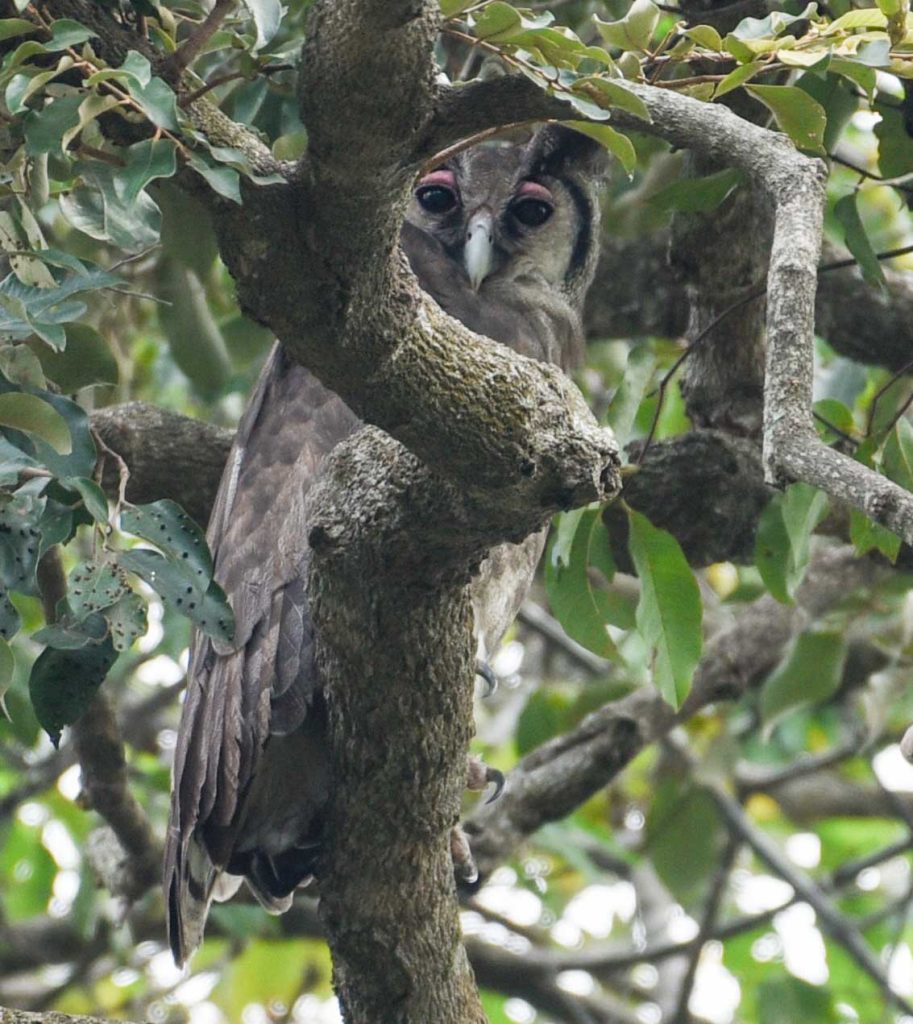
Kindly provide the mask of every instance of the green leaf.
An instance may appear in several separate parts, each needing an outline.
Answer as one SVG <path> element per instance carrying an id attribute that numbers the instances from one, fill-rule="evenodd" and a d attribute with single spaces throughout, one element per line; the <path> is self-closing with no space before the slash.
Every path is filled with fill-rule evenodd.
<path id="1" fill-rule="evenodd" d="M 165 138 L 153 138 L 136 143 L 124 151 L 127 161 L 126 166 L 119 174 L 124 186 L 124 197 L 129 200 L 135 199 L 151 181 L 160 178 L 167 178 L 173 176 L 177 168 L 176 151 L 173 142 Z"/>
<path id="2" fill-rule="evenodd" d="M 65 328 L 66 346 L 62 351 L 55 351 L 44 345 L 35 345 L 35 351 L 45 375 L 65 392 L 72 393 L 89 386 L 118 383 L 119 377 L 118 363 L 107 341 L 90 325 L 83 323 L 68 323 Z"/>
<path id="3" fill-rule="evenodd" d="M 783 664 L 772 673 L 762 685 L 760 707 L 765 733 L 768 737 L 776 724 L 785 716 L 798 708 L 820 703 L 830 698 L 836 691 L 840 684 L 847 651 L 845 639 L 840 632 L 822 632 L 800 633 Z"/>
<path id="4" fill-rule="evenodd" d="M 121 567 L 138 575 L 157 591 L 165 603 L 191 620 L 206 634 L 224 642 L 230 642 L 234 632 L 234 623 L 232 611 L 221 588 L 213 580 L 204 594 L 200 591 L 195 578 L 184 570 L 183 566 L 171 561 L 154 551 L 142 549 L 135 549 L 118 555 L 117 560 Z"/>
<path id="5" fill-rule="evenodd" d="M 242 201 L 240 190 L 240 178 L 236 169 L 226 166 L 213 166 L 197 153 L 191 153 L 189 161 L 190 166 L 207 181 L 216 193 L 240 205 Z"/>
<path id="6" fill-rule="evenodd" d="M 81 619 L 93 612 L 98 612 L 111 606 L 129 591 L 122 572 L 118 572 L 112 563 L 90 559 L 78 564 L 71 572 L 68 579 L 67 601 L 72 614 L 76 619 Z"/>
<path id="7" fill-rule="evenodd" d="M 783 604 L 793 604 L 792 596 L 789 578 L 791 562 L 791 550 L 789 537 L 782 515 L 778 496 L 766 506 L 759 520 L 755 545 L 755 563 L 765 585 L 774 598 Z"/>
<path id="8" fill-rule="evenodd" d="M 30 110 L 23 120 L 23 124 L 27 151 L 30 155 L 35 156 L 46 153 L 62 153 L 62 140 L 69 130 L 79 124 L 80 110 L 84 97 L 82 93 L 54 97 L 40 110 Z"/>
<path id="9" fill-rule="evenodd" d="M 77 166 L 84 184 L 61 196 L 59 201 L 61 213 L 72 226 L 96 239 L 112 242 L 129 253 L 141 252 L 157 243 L 161 224 L 161 214 L 156 204 L 146 191 L 131 198 L 128 194 L 129 182 L 119 176 L 119 169 L 96 162 L 82 162 Z"/>
<path id="10" fill-rule="evenodd" d="M 80 619 L 66 611 L 66 606 L 62 604 L 61 609 L 65 614 L 61 620 L 46 626 L 33 634 L 34 641 L 59 650 L 79 650 L 91 644 L 95 645 L 104 640 L 107 633 L 107 623 L 102 615 L 92 612 Z"/>
<path id="11" fill-rule="evenodd" d="M 70 477 L 61 480 L 62 485 L 68 489 L 75 490 L 81 498 L 86 509 L 95 521 L 102 525 L 108 525 L 109 511 L 107 499 L 100 486 L 92 479 L 77 477 Z"/>
<path id="12" fill-rule="evenodd" d="M 815 986 L 798 978 L 785 975 L 781 977 L 765 978 L 758 987 L 758 1024 L 782 1024 L 805 1021 L 817 1024 L 833 1024 L 848 1019 L 835 1009 L 832 993 L 828 987 Z"/>
<path id="13" fill-rule="evenodd" d="M 570 121 L 565 123 L 570 127 L 597 140 L 610 152 L 619 159 L 624 169 L 629 176 L 633 173 L 637 162 L 637 156 L 633 145 L 628 137 L 605 124 L 582 121 Z"/>
<path id="14" fill-rule="evenodd" d="M 473 17 L 472 22 L 474 32 L 477 38 L 493 42 L 503 41 L 512 35 L 522 30 L 522 18 L 519 12 L 508 3 L 500 2 L 494 2 L 489 4 L 478 14 Z"/>
<path id="15" fill-rule="evenodd" d="M 615 434 L 620 446 L 624 446 L 629 439 L 634 426 L 638 410 L 652 381 L 656 362 L 656 358 L 651 345 L 635 345 L 629 350 L 625 372 L 607 411 L 607 422 Z"/>
<path id="16" fill-rule="evenodd" d="M 839 17 L 828 25 L 823 26 L 820 31 L 823 36 L 835 35 L 844 32 L 849 32 L 856 29 L 885 28 L 887 24 L 887 17 L 875 7 L 851 10 Z"/>
<path id="17" fill-rule="evenodd" d="M 651 0 L 634 0 L 625 17 L 618 21 L 604 21 L 594 15 L 594 21 L 604 41 L 610 46 L 626 50 L 637 50 L 644 51 L 649 48 L 660 16 L 659 10 Z"/>
<path id="18" fill-rule="evenodd" d="M 767 505 L 760 518 L 755 551 L 755 562 L 763 580 L 772 595 L 782 603 L 791 604 L 808 565 L 811 534 L 823 517 L 827 508 L 827 498 L 822 492 L 804 483 L 795 483 Z"/>
<path id="19" fill-rule="evenodd" d="M 6 639 L 0 636 L 0 710 L 7 719 L 9 719 L 5 704 L 5 695 L 13 680 L 15 669 L 15 661 L 12 649 Z"/>
<path id="20" fill-rule="evenodd" d="M 145 634 L 148 628 L 145 601 L 138 595 L 130 591 L 103 612 L 110 626 L 110 634 L 115 649 L 119 652 L 129 649 L 133 642 Z"/>
<path id="21" fill-rule="evenodd" d="M 91 476 L 95 466 L 96 452 L 86 412 L 78 405 L 65 397 L 34 389 L 28 389 L 28 393 L 35 395 L 55 409 L 64 419 L 68 428 L 72 447 L 68 454 L 62 454 L 38 435 L 16 434 L 13 439 L 16 446 L 33 460 L 31 464 L 43 465 L 55 475 L 61 477 L 77 476 L 82 477 Z M 0 378 L 0 395 L 21 392 Z"/>
<path id="22" fill-rule="evenodd" d="M 29 692 L 38 721 L 48 734 L 55 747 L 59 745 L 62 729 L 76 721 L 87 708 L 117 657 L 112 642 L 108 639 L 98 644 L 91 643 L 79 649 L 63 650 L 48 647 L 39 656 L 33 665 L 29 682 Z"/>
<path id="23" fill-rule="evenodd" d="M 885 443 L 882 459 L 882 468 L 888 478 L 908 490 L 913 490 L 913 427 L 907 419 L 901 417 L 894 426 Z"/>
<path id="24" fill-rule="evenodd" d="M 34 352 L 25 345 L 19 344 L 0 348 L 0 373 L 13 384 L 25 388 L 46 389 L 47 382 L 38 358 Z M 47 351 L 46 345 L 40 346 Z"/>
<path id="25" fill-rule="evenodd" d="M 39 522 L 41 536 L 38 551 L 38 558 L 42 557 L 50 548 L 57 544 L 65 544 L 71 539 L 75 531 L 73 510 L 67 506 L 53 499 L 49 499 Z"/>
<path id="26" fill-rule="evenodd" d="M 4 18 L 0 20 L 0 40 L 5 40 L 26 34 L 30 34 L 39 31 L 38 26 L 33 22 L 24 19 L 14 18 Z"/>
<path id="27" fill-rule="evenodd" d="M 0 395 L 0 425 L 20 430 L 43 440 L 50 445 L 61 455 L 68 455 L 72 450 L 72 440 L 66 420 L 47 402 L 31 394 L 11 391 Z"/>
<path id="28" fill-rule="evenodd" d="M 78 115 L 76 124 L 67 129 L 60 140 L 60 144 L 62 151 L 66 152 L 71 142 L 91 123 L 109 110 L 117 106 L 119 102 L 115 96 L 93 94 L 89 93 L 83 100 L 78 109 Z"/>
<path id="29" fill-rule="evenodd" d="M 750 85 L 745 89 L 772 112 L 780 129 L 788 135 L 799 149 L 824 155 L 823 141 L 826 124 L 825 110 L 807 92 L 795 86 L 763 85 Z"/>
<path id="30" fill-rule="evenodd" d="M 559 733 L 565 725 L 564 714 L 566 710 L 566 703 L 560 694 L 547 690 L 536 690 L 530 696 L 518 720 L 515 735 L 515 742 L 518 756 L 522 757 Z"/>
<path id="31" fill-rule="evenodd" d="M 552 612 L 570 636 L 593 652 L 605 657 L 612 657 L 616 651 L 606 628 L 610 624 L 629 627 L 633 624 L 630 612 L 607 588 L 614 575 L 615 564 L 599 508 L 592 507 L 561 514 L 556 519 L 556 527 L 545 562 L 545 584 Z"/>
<path id="32" fill-rule="evenodd" d="M 65 18 L 58 18 L 51 27 L 51 40 L 45 44 L 48 50 L 59 50 L 77 46 L 93 38 L 94 32 L 74 20 Z"/>
<path id="33" fill-rule="evenodd" d="M 913 138 L 906 132 L 903 112 L 886 106 L 874 130 L 879 143 L 878 154 L 878 163 L 881 174 L 887 177 L 898 177 L 909 173 L 913 168 Z"/>
<path id="34" fill-rule="evenodd" d="M 856 260 L 865 279 L 868 283 L 881 289 L 886 289 L 886 279 L 861 219 L 857 205 L 857 193 L 852 193 L 843 197 L 835 204 L 834 213 L 844 230 L 844 239 L 848 249 Z"/>
<path id="35" fill-rule="evenodd" d="M 666 701 L 674 707 L 679 707 L 690 689 L 693 673 L 700 658 L 702 646 L 702 605 L 698 585 L 678 543 L 671 534 L 653 526 L 645 516 L 629 508 L 629 547 L 641 584 L 641 594 L 637 609 L 637 624 L 639 632 L 654 653 L 654 682 Z"/>
<path id="36" fill-rule="evenodd" d="M 714 99 L 717 99 L 740 86 L 751 79 L 766 67 L 765 62 L 750 62 L 741 64 L 723 78 L 717 85 L 714 92 Z"/>
<path id="37" fill-rule="evenodd" d="M 7 641 L 11 640 L 17 633 L 21 625 L 21 616 L 12 602 L 6 589 L 0 586 L 0 639 Z"/>
<path id="38" fill-rule="evenodd" d="M 746 17 L 737 25 L 732 34 L 741 40 L 768 39 L 781 35 L 789 27 L 799 21 L 805 20 L 817 12 L 817 3 L 809 3 L 801 13 L 793 15 L 777 10 L 762 19 Z"/>
<path id="39" fill-rule="evenodd" d="M 440 5 L 442 16 L 445 18 L 451 18 L 472 6 L 475 6 L 476 0 L 441 0 Z"/>
<path id="40" fill-rule="evenodd" d="M 660 209 L 691 213 L 704 213 L 714 211 L 744 180 L 744 175 L 738 170 L 728 168 L 713 174 L 698 178 L 687 178 L 672 183 L 649 196 L 647 201 Z"/>
<path id="41" fill-rule="evenodd" d="M 676 781 L 662 783 L 658 788 L 648 815 L 646 826 L 647 851 L 657 873 L 676 899 L 686 907 L 693 907 L 701 898 L 716 867 L 725 832 L 712 796 L 691 783 L 681 784 Z"/>
<path id="42" fill-rule="evenodd" d="M 154 544 L 164 552 L 169 559 L 180 565 L 185 573 L 193 577 L 196 589 L 201 593 L 205 592 L 212 578 L 213 568 L 212 559 L 202 530 L 183 510 L 177 503 L 167 498 L 150 504 L 125 507 L 121 514 L 121 526 L 123 530 Z"/>
<path id="43" fill-rule="evenodd" d="M 855 509 L 850 509 L 850 540 L 854 545 L 858 554 L 862 556 L 873 550 L 879 551 L 893 563 L 897 560 L 902 544 L 901 538 L 896 534 L 881 525 L 874 522 L 863 513 Z"/>
<path id="44" fill-rule="evenodd" d="M 128 90 L 133 99 L 138 103 L 149 120 L 158 127 L 166 130 L 179 131 L 177 104 L 177 97 L 168 84 L 158 77 L 151 79 L 148 85 L 141 86 L 129 79 L 127 83 Z"/>
<path id="45" fill-rule="evenodd" d="M 863 90 L 870 99 L 874 98 L 877 76 L 874 67 L 863 64 L 855 60 L 832 56 L 828 66 L 829 71 L 846 78 Z"/>
<path id="46" fill-rule="evenodd" d="M 852 437 L 856 434 L 856 426 L 852 411 L 842 402 L 828 397 L 814 403 L 814 413 L 828 424 L 818 421 L 818 428 L 825 440 L 832 441 L 839 436 L 827 424 L 832 426 L 835 430 Z"/>
<path id="47" fill-rule="evenodd" d="M 599 76 L 586 76 L 577 80 L 572 87 L 573 91 L 585 94 L 602 106 L 621 109 L 650 124 L 652 119 L 646 104 L 622 81 Z"/>
<path id="48" fill-rule="evenodd" d="M 255 52 L 270 42 L 275 35 L 280 25 L 282 14 L 282 7 L 278 0 L 244 0 L 245 6 L 253 17 L 256 29 L 256 42 L 254 48 Z"/>
<path id="49" fill-rule="evenodd" d="M 687 38 L 691 39 L 703 48 L 715 51 L 722 51 L 722 40 L 718 32 L 714 27 L 707 25 L 697 25 L 689 28 L 683 33 Z"/>

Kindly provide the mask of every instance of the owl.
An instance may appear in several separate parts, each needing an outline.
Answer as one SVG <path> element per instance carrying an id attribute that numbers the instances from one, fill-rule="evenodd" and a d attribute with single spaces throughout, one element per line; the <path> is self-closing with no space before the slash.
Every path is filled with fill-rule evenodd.
<path id="1" fill-rule="evenodd" d="M 276 914 L 288 908 L 295 890 L 313 875 L 319 853 L 324 811 L 331 791 L 325 697 L 315 661 L 315 638 L 305 594 L 309 568 L 307 496 L 327 454 L 361 425 L 342 400 L 275 346 L 240 423 L 207 530 L 217 578 L 233 605 L 237 629 L 230 645 L 197 633 L 192 643 L 188 686 L 176 748 L 171 813 L 165 848 L 164 882 L 170 944 L 177 964 L 183 963 L 199 944 L 211 900 L 228 898 L 244 880 L 262 905 Z M 528 356 L 570 369 L 579 364 L 583 347 L 580 311 L 598 256 L 598 187 L 606 169 L 604 151 L 590 138 L 555 124 L 540 129 L 525 143 L 489 144 L 466 150 L 424 176 L 416 186 L 400 242 L 423 289 L 465 326 Z M 518 545 L 503 545 L 491 551 L 471 588 L 479 659 L 495 649 L 527 592 L 545 539 L 541 533 Z"/>

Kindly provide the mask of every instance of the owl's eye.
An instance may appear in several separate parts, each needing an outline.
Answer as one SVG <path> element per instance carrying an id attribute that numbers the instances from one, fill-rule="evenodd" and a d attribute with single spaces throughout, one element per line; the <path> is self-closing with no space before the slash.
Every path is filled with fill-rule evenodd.
<path id="1" fill-rule="evenodd" d="M 529 227 L 536 227 L 541 225 L 549 219 L 554 211 L 553 207 L 550 203 L 536 198 L 529 197 L 519 199 L 510 205 L 510 213 L 523 225 Z"/>
<path id="2" fill-rule="evenodd" d="M 443 214 L 452 211 L 458 204 L 456 192 L 452 188 L 442 184 L 427 184 L 419 186 L 415 194 L 417 200 L 424 210 L 433 214 Z"/>

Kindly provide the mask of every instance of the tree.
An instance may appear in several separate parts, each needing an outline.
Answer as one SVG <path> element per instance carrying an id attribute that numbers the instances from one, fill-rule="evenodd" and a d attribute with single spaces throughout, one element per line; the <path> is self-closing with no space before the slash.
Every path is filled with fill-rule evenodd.
<path id="1" fill-rule="evenodd" d="M 912 540 L 909 279 L 880 267 L 908 234 L 907 183 L 912 164 L 905 87 L 913 41 L 905 2 L 851 9 L 661 9 L 651 3 L 552 3 L 552 15 L 495 1 L 313 0 L 283 11 L 271 0 L 217 1 L 211 9 L 51 0 L 3 10 L 5 207 L 0 220 L 9 272 L 0 286 L 3 323 L 0 665 L 7 686 L 3 752 L 4 870 L 0 1003 L 160 1020 L 211 995 L 225 1015 L 315 1019 L 330 990 L 325 935 L 346 1020 L 368 1021 L 869 1020 L 912 1011 L 908 984 L 910 801 L 898 772 L 911 701 L 906 682 L 909 547 Z M 205 521 L 239 408 L 271 333 L 371 424 L 333 456 L 307 538 L 315 555 L 311 597 L 333 706 L 336 788 L 319 912 L 305 899 L 277 923 L 244 902 L 218 909 L 187 987 L 163 966 L 161 901 L 155 890 L 167 787 L 167 751 L 188 622 L 229 635 L 231 618 L 193 520 Z M 591 367 L 580 380 L 596 416 L 562 374 L 491 345 L 450 321 L 418 289 L 396 248 L 404 200 L 418 171 L 450 149 L 540 119 L 570 120 L 605 143 L 621 167 L 607 204 L 603 263 L 590 302 Z M 447 835 L 458 814 L 473 710 L 466 580 L 491 544 L 524 537 L 558 512 L 543 578 L 553 617 L 530 604 L 518 633 L 530 680 L 481 709 L 480 742 L 509 775 L 501 798 L 470 810 L 466 826 L 487 887 L 468 899 L 463 945 Z M 121 904 L 125 929 L 93 886 L 89 865 Z M 825 227 L 853 254 L 819 256 Z M 628 447 L 620 499 L 616 445 L 604 424 Z"/>

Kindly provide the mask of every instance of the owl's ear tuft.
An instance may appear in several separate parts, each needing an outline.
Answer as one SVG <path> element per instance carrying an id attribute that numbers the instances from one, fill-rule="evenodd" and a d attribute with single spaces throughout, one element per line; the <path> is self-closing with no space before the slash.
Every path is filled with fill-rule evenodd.
<path id="1" fill-rule="evenodd" d="M 527 160 L 532 176 L 545 175 L 559 178 L 569 173 L 582 174 L 597 180 L 608 176 L 609 158 L 604 147 L 593 138 L 559 123 L 550 123 L 538 129 L 527 145 Z"/>

